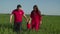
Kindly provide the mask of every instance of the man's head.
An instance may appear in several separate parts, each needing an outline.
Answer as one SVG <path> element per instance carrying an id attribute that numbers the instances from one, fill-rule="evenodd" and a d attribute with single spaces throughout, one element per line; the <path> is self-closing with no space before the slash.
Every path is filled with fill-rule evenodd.
<path id="1" fill-rule="evenodd" d="M 17 5 L 17 9 L 20 9 L 21 7 L 21 5 Z"/>

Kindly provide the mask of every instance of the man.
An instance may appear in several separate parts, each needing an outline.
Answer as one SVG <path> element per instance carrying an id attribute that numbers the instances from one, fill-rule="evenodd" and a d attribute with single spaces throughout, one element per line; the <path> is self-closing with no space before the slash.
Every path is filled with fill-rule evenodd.
<path id="1" fill-rule="evenodd" d="M 26 16 L 21 8 L 21 5 L 17 5 L 17 9 L 13 10 L 11 15 L 10 16 L 10 23 L 12 23 L 12 18 L 14 15 L 14 30 L 17 32 L 21 31 L 22 25 L 22 18 L 24 17 L 26 20 L 27 22 L 28 20 Z"/>

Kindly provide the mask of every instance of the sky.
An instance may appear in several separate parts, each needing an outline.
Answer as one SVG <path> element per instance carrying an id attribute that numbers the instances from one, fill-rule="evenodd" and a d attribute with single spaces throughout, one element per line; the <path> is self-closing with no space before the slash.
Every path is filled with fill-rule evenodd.
<path id="1" fill-rule="evenodd" d="M 30 14 L 33 9 L 33 6 L 36 5 L 37 5 L 39 9 L 41 12 L 41 14 L 50 15 L 60 15 L 60 0 L 0 0 L 0 13 L 11 13 L 12 11 L 13 10 L 17 8 L 15 7 L 19 4 L 22 5 L 22 9 L 24 10 L 25 14 Z"/>

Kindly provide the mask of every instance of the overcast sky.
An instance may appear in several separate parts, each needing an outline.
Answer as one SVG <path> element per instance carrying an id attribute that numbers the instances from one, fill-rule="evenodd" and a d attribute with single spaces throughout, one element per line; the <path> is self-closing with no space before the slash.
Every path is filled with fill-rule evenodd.
<path id="1" fill-rule="evenodd" d="M 26 14 L 30 14 L 33 8 L 33 7 L 35 4 L 39 6 L 38 7 L 42 14 L 53 15 L 60 15 L 60 0 L 0 0 L 0 13 L 11 13 L 13 9 L 15 9 L 18 4 L 21 4 L 22 6 L 22 8 Z"/>

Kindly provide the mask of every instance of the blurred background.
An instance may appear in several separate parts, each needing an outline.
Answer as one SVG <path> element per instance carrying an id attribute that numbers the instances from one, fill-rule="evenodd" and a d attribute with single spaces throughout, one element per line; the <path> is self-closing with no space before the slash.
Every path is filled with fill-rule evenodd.
<path id="1" fill-rule="evenodd" d="M 6 14 L 10 13 L 9 14 L 11 13 L 13 9 L 15 9 L 18 4 L 22 5 L 22 7 L 24 11 L 26 14 L 30 14 L 33 8 L 33 7 L 35 4 L 39 6 L 38 7 L 42 14 L 49 15 L 60 15 L 60 0 L 0 0 L 0 13 L 4 13 L 2 14 L 8 13 Z"/>

